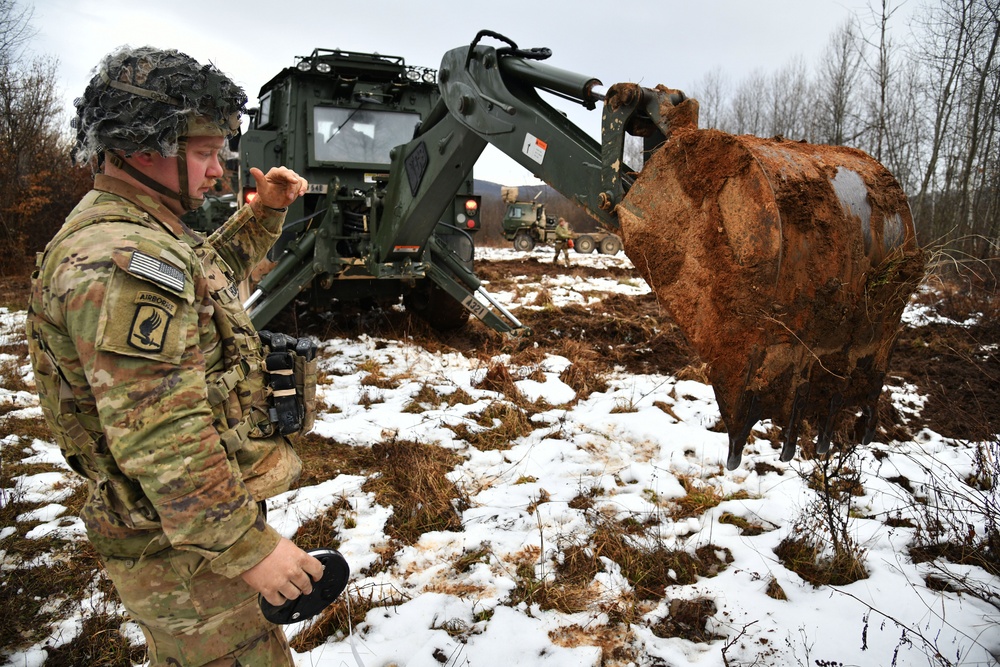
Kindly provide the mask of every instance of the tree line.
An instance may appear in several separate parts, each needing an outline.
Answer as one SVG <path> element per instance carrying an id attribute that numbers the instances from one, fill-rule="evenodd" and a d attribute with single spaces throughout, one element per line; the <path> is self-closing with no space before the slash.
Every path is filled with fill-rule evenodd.
<path id="1" fill-rule="evenodd" d="M 893 173 L 909 196 L 920 244 L 938 250 L 956 266 L 988 267 L 1000 254 L 1000 82 L 1000 0 L 938 0 L 917 5 L 907 26 L 899 18 L 902 3 L 895 0 L 873 0 L 866 13 L 852 17 L 834 30 L 820 59 L 811 69 L 799 58 L 772 73 L 757 72 L 732 85 L 720 70 L 707 73 L 691 93 L 700 101 L 700 125 L 736 134 L 775 135 L 817 143 L 854 146 L 871 154 Z"/>
<path id="2" fill-rule="evenodd" d="M 997 259 L 1000 232 L 1000 58 L 1000 0 L 924 0 L 907 26 L 901 25 L 899 0 L 871 0 L 868 10 L 834 28 L 822 57 L 811 67 L 798 58 L 773 72 L 757 72 L 733 84 L 720 69 L 706 74 L 690 93 L 701 102 L 701 125 L 726 131 L 859 147 L 886 165 L 909 195 L 920 243 L 944 251 L 955 267 Z M 90 167 L 73 167 L 71 156 L 73 138 L 67 122 L 72 110 L 61 109 L 55 90 L 59 63 L 50 57 L 26 57 L 25 48 L 32 38 L 31 12 L 13 0 L 0 1 L 0 274 L 20 273 L 53 234 L 92 181 Z"/>
<path id="3" fill-rule="evenodd" d="M 32 10 L 17 5 L 13 0 L 0 0 L 0 275 L 17 275 L 30 267 L 34 256 L 54 234 L 70 210 L 89 188 L 91 177 L 89 168 L 74 168 L 71 158 L 72 138 L 56 89 L 58 61 L 47 57 L 27 57 L 25 48 L 34 34 L 31 24 Z"/>

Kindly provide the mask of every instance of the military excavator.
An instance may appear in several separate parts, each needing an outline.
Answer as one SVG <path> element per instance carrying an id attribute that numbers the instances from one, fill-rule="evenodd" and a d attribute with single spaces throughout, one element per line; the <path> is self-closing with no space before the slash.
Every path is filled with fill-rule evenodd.
<path id="1" fill-rule="evenodd" d="M 294 72 L 275 78 L 261 90 L 261 106 L 240 145 L 243 167 L 288 164 L 305 175 L 313 190 L 288 217 L 294 221 L 267 272 L 245 304 L 259 327 L 302 291 L 368 281 L 407 287 L 430 281 L 433 289 L 501 333 L 517 331 L 522 324 L 486 292 L 472 269 L 472 236 L 479 224 L 469 214 L 473 165 L 490 143 L 623 238 L 625 253 L 706 366 L 729 434 L 728 469 L 737 467 L 753 425 L 766 418 L 783 431 L 782 461 L 792 458 L 804 421 L 815 426 L 818 453 L 826 453 L 839 420 L 853 415 L 862 442 L 873 438 L 879 398 L 904 307 L 923 276 L 924 254 L 917 244 L 907 199 L 894 177 L 869 155 L 851 148 L 730 134 L 698 127 L 698 103 L 676 89 L 621 83 L 605 88 L 599 79 L 550 66 L 548 48 L 522 48 L 499 33 L 483 30 L 470 43 L 445 53 L 434 81 L 375 53 L 364 56 L 386 74 L 377 85 L 359 89 L 359 76 L 343 66 L 352 54 L 318 49 L 295 68 L 313 77 L 294 89 L 286 84 Z M 362 144 L 380 138 L 379 123 L 392 121 L 402 141 L 378 148 L 385 161 L 362 156 L 360 145 L 333 150 L 331 144 L 361 115 Z M 591 138 L 543 98 L 542 92 L 593 110 L 602 105 L 602 139 Z M 622 159 L 626 135 L 642 137 L 645 160 L 634 169 Z M 365 177 L 350 181 L 345 171 L 317 172 L 324 165 L 353 167 Z M 412 103 L 433 82 L 434 103 L 417 109 Z M 296 137 L 288 129 L 294 121 L 306 126 Z M 253 182 L 244 170 L 243 186 L 252 190 Z"/>

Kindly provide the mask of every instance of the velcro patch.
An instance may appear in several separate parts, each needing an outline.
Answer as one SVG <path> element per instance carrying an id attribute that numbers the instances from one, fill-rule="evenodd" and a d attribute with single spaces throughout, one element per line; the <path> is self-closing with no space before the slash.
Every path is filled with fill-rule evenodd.
<path id="1" fill-rule="evenodd" d="M 142 351 L 158 353 L 163 351 L 164 343 L 169 325 L 177 311 L 178 305 L 172 301 L 158 294 L 149 292 L 138 292 L 135 298 L 136 306 L 128 336 L 128 344 L 133 347 Z"/>
<path id="2" fill-rule="evenodd" d="M 186 277 L 183 271 L 175 266 L 162 260 L 138 251 L 133 251 L 128 268 L 128 272 L 147 278 L 172 290 L 180 292 L 184 289 Z"/>

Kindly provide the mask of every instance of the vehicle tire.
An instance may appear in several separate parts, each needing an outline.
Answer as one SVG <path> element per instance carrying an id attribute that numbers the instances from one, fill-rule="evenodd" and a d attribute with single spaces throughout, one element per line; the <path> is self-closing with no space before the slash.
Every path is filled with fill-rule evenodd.
<path id="1" fill-rule="evenodd" d="M 468 324 L 470 313 L 456 300 L 444 290 L 426 278 L 422 283 L 404 296 L 404 306 L 409 311 L 425 320 L 433 329 L 440 331 L 450 331 L 462 328 Z"/>
<path id="2" fill-rule="evenodd" d="M 586 254 L 593 252 L 595 245 L 594 239 L 588 235 L 579 235 L 574 241 L 574 246 L 577 253 Z"/>
<path id="3" fill-rule="evenodd" d="M 600 251 L 602 254 L 613 255 L 617 254 L 621 249 L 621 240 L 617 237 L 612 235 L 604 238 L 600 244 Z"/>
<path id="4" fill-rule="evenodd" d="M 513 245 L 514 249 L 523 252 L 529 252 L 534 249 L 535 243 L 534 239 L 528 233 L 521 232 L 516 235 L 513 241 Z"/>

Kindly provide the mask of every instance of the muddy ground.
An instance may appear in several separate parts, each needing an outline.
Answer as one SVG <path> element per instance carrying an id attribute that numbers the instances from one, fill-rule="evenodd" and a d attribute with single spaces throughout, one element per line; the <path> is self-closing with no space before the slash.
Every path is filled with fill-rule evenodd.
<path id="1" fill-rule="evenodd" d="M 517 316 L 532 330 L 529 336 L 503 337 L 474 321 L 458 332 L 439 333 L 397 311 L 367 311 L 320 317 L 310 314 L 285 312 L 275 329 L 312 334 L 322 338 L 353 335 L 362 332 L 382 337 L 406 339 L 430 349 L 452 349 L 486 359 L 501 353 L 511 354 L 510 366 L 530 365 L 548 352 L 572 359 L 595 376 L 618 368 L 634 374 L 655 373 L 677 375 L 706 382 L 704 369 L 669 316 L 659 307 L 653 294 L 634 297 L 611 294 L 589 309 L 574 305 L 516 312 Z M 1000 430 L 1000 311 L 995 286 L 969 285 L 943 285 L 935 281 L 935 291 L 920 294 L 917 301 L 934 306 L 938 314 L 963 323 L 977 312 L 974 325 L 936 324 L 902 328 L 889 368 L 890 384 L 910 383 L 928 398 L 919 416 L 904 418 L 883 399 L 880 404 L 880 419 L 876 440 L 909 439 L 924 426 L 951 439 L 992 440 Z M 477 273 L 492 293 L 511 288 L 513 275 L 535 278 L 557 271 L 581 277 L 635 278 L 635 273 L 624 268 L 556 267 L 533 258 L 513 261 L 477 261 Z M 547 302 L 543 290 L 535 298 L 540 306 Z"/>
<path id="2" fill-rule="evenodd" d="M 441 333 L 397 310 L 355 311 L 321 316 L 289 307 L 270 327 L 294 335 L 311 334 L 321 338 L 356 335 L 362 332 L 381 337 L 407 340 L 430 349 L 451 349 L 486 359 L 501 353 L 511 354 L 511 366 L 531 365 L 547 352 L 568 357 L 594 376 L 619 368 L 626 372 L 670 374 L 705 381 L 704 367 L 651 293 L 637 298 L 611 294 L 589 309 L 574 305 L 559 307 L 552 304 L 541 310 L 518 310 L 517 315 L 531 330 L 530 335 L 502 336 L 473 320 L 461 331 Z M 919 415 L 905 419 L 882 400 L 877 440 L 908 439 L 924 426 L 951 439 L 994 440 L 1000 430 L 1000 302 L 995 285 L 930 281 L 935 289 L 921 292 L 916 301 L 933 306 L 937 314 L 961 323 L 974 316 L 974 325 L 934 324 L 902 328 L 889 368 L 889 382 L 914 384 L 927 399 Z M 511 261 L 477 261 L 476 272 L 493 293 L 511 287 L 513 276 L 541 277 L 555 271 L 581 277 L 635 278 L 633 271 L 624 268 L 558 267 L 530 258 Z M 0 278 L 0 285 L 11 308 L 26 307 L 28 277 Z M 535 297 L 540 306 L 547 301 L 543 290 Z"/>

